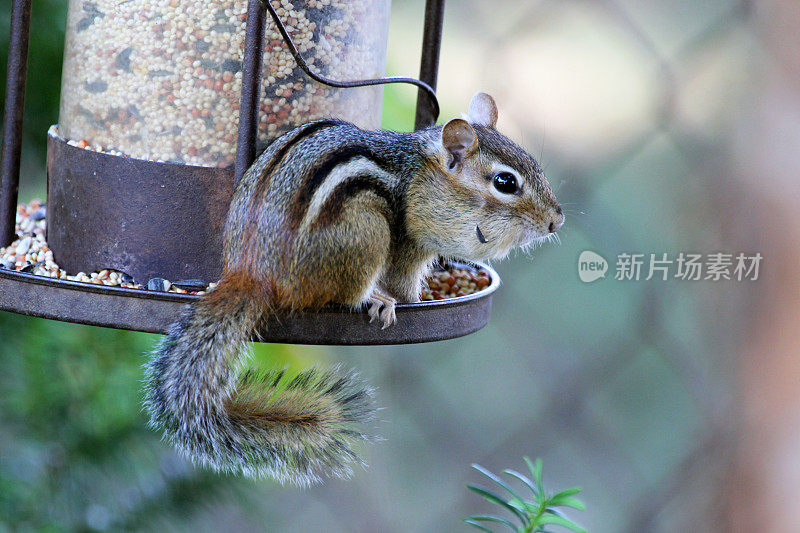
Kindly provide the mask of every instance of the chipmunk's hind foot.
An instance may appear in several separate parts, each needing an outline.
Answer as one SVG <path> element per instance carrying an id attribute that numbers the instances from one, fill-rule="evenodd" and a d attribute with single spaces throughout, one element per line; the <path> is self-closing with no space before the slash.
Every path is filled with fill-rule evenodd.
<path id="1" fill-rule="evenodd" d="M 397 323 L 396 312 L 396 306 L 397 302 L 395 299 L 376 289 L 371 294 L 367 301 L 369 307 L 367 312 L 370 317 L 370 323 L 378 319 L 383 324 L 381 329 L 385 329 L 391 325 Z"/>

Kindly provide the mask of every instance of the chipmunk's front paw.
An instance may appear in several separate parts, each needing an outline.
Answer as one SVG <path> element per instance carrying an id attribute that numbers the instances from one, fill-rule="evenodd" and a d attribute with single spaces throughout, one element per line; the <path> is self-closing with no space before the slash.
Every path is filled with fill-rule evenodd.
<path id="1" fill-rule="evenodd" d="M 395 308 L 397 303 L 395 299 L 385 294 L 375 290 L 367 301 L 369 307 L 367 312 L 370 317 L 370 323 L 378 319 L 383 323 L 382 330 L 397 322 Z"/>

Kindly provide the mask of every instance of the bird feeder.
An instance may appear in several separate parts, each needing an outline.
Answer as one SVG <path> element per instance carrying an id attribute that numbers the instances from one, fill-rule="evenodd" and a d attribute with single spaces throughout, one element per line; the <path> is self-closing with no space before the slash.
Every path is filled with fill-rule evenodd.
<path id="1" fill-rule="evenodd" d="M 154 0 L 147 3 L 69 0 L 59 121 L 47 134 L 47 240 L 57 263 L 68 272 L 116 269 L 145 282 L 150 278 L 218 280 L 221 273 L 222 229 L 235 186 L 262 147 L 281 134 L 309 120 L 334 116 L 371 130 L 380 126 L 382 83 L 407 82 L 419 86 L 415 127 L 431 126 L 439 113 L 435 95 L 444 0 L 428 0 L 426 5 L 420 79 L 381 78 L 385 65 L 390 0 L 273 0 Z M 337 307 L 269 319 L 261 341 L 318 344 L 389 344 L 430 341 L 466 335 L 488 323 L 492 294 L 499 284 L 497 273 L 490 271 L 491 285 L 477 293 L 452 299 L 397 305 L 398 325 L 383 330 L 368 322 L 367 314 Z M 65 321 L 160 333 L 179 316 L 181 308 L 199 296 L 88 284 L 0 268 L 0 309 Z M 0 246 L 14 238 L 31 0 L 13 0 L 0 181 Z"/>

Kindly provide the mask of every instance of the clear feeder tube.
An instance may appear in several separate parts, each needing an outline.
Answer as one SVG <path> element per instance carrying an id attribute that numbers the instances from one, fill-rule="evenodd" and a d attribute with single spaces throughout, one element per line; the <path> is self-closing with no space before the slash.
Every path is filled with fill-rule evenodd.
<path id="1" fill-rule="evenodd" d="M 247 0 L 69 0 L 58 134 L 70 141 L 85 141 L 91 148 L 141 159 L 217 167 L 231 167 L 235 159 Z M 323 76 L 342 81 L 379 77 L 384 75 L 390 0 L 271 0 L 297 47 L 312 69 Z M 261 146 L 295 126 L 318 118 L 337 117 L 367 129 L 379 128 L 382 86 L 336 89 L 314 82 L 297 66 L 271 19 L 267 16 L 261 90 L 258 137 Z"/>

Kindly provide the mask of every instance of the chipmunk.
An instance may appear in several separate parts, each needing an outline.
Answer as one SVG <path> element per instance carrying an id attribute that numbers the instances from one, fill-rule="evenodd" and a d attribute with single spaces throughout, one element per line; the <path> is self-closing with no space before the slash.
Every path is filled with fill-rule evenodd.
<path id="1" fill-rule="evenodd" d="M 154 425 L 189 458 L 219 471 L 237 472 L 305 485 L 329 476 L 349 476 L 352 464 L 360 461 L 349 444 L 368 437 L 352 427 L 372 417 L 372 391 L 350 372 L 308 370 L 287 383 L 282 371 L 240 372 L 247 343 L 267 314 L 288 310 L 318 309 L 332 302 L 364 309 L 385 328 L 396 321 L 395 302 L 418 302 L 423 279 L 438 256 L 480 260 L 505 257 L 512 248 L 529 246 L 559 229 L 565 217 L 535 158 L 496 130 L 497 110 L 494 100 L 484 92 L 474 95 L 466 117 L 411 133 L 368 131 L 338 120 L 317 120 L 297 127 L 271 143 L 244 175 L 234 194 L 224 231 L 224 272 L 216 288 L 182 314 L 147 365 L 146 406 Z"/>

